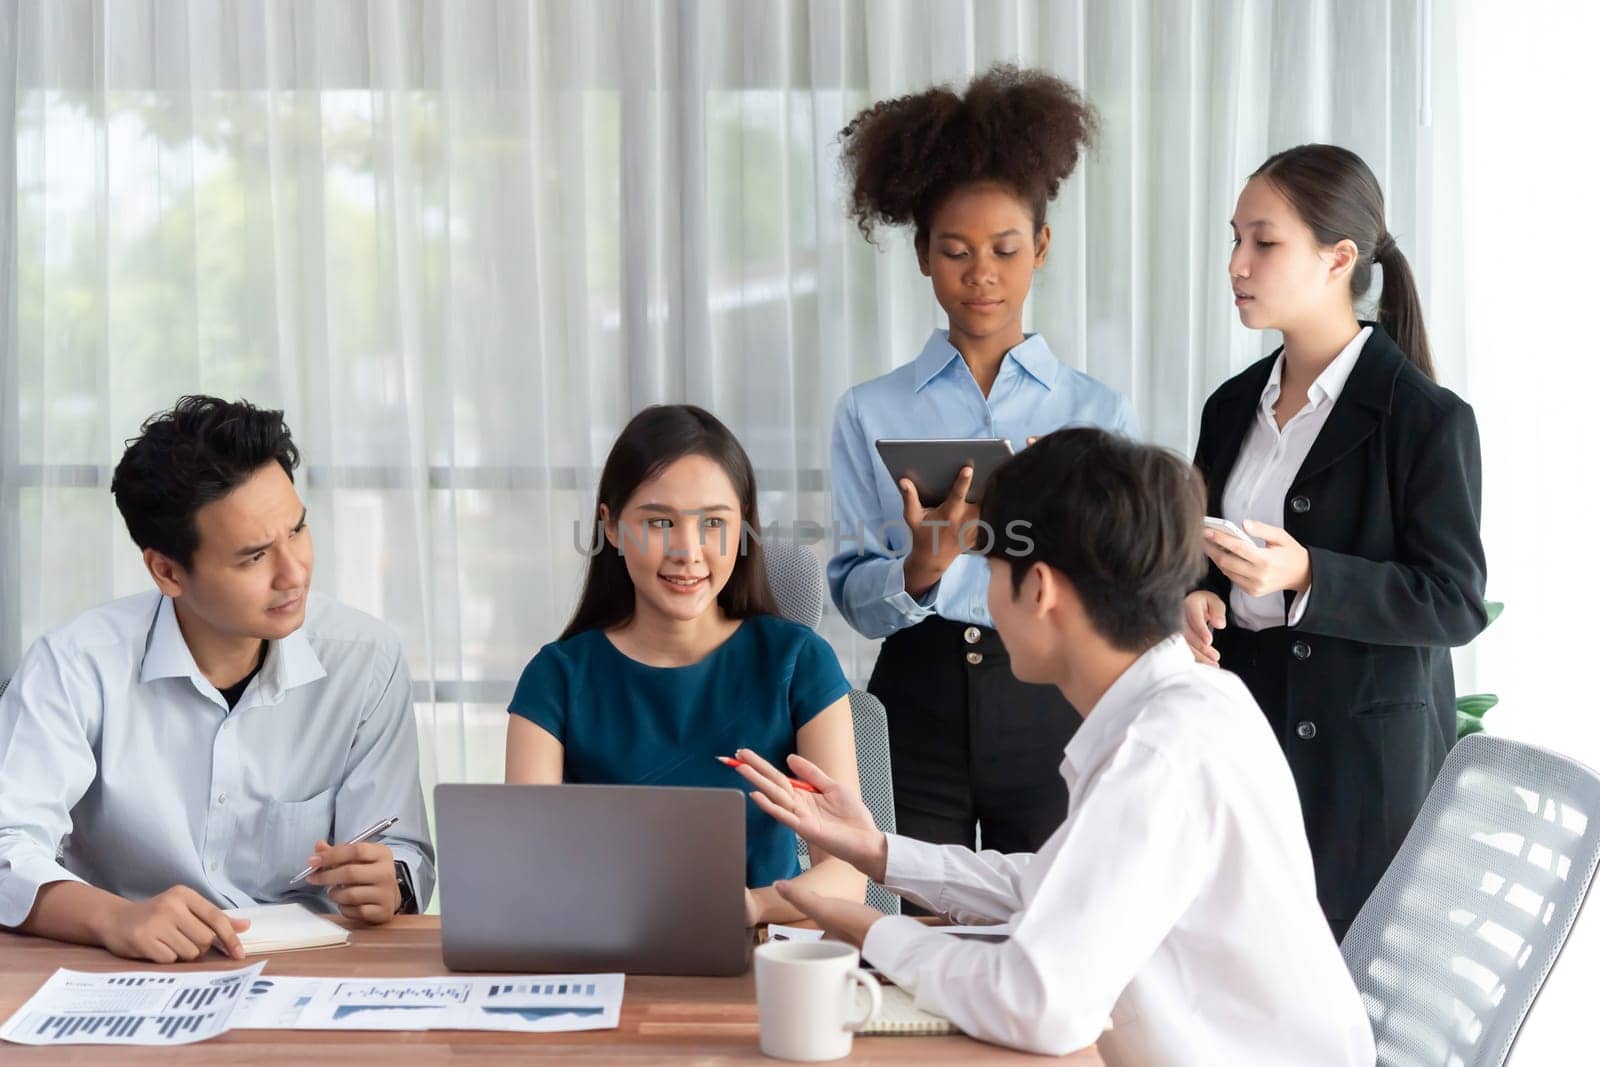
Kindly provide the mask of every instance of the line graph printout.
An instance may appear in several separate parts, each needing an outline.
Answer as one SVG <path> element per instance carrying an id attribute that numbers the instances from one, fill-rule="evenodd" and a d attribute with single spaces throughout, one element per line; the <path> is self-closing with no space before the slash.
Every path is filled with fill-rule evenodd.
<path id="1" fill-rule="evenodd" d="M 328 979 L 321 982 L 295 1028 L 304 1029 L 420 1030 L 457 1027 L 450 1025 L 453 1010 L 465 1004 L 470 994 L 470 983 L 462 980 L 438 978 L 403 978 L 399 979 Z"/>
<path id="2" fill-rule="evenodd" d="M 262 975 L 252 982 L 231 1023 L 237 1029 L 358 1030 L 482 1030 L 550 1032 L 616 1028 L 619 1023 L 624 981 L 622 973 L 581 975 L 368 979 L 286 977 Z"/>
<path id="3" fill-rule="evenodd" d="M 59 969 L 0 1029 L 0 1039 L 30 1045 L 88 1044 L 171 1045 L 201 1041 L 230 1029 L 230 1017 L 244 989 L 261 971 L 263 964 L 241 969 L 174 974 L 132 973 L 97 974 Z"/>

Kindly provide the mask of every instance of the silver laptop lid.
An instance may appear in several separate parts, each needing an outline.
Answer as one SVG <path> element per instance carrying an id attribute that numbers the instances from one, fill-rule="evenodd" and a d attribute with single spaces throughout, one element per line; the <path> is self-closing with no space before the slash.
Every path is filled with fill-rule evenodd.
<path id="1" fill-rule="evenodd" d="M 573 785 L 538 786 L 439 784 L 434 791 L 444 960 L 450 969 L 727 975 L 742 973 L 748 966 L 751 938 L 744 924 L 745 796 L 738 790 L 672 787 Z"/>

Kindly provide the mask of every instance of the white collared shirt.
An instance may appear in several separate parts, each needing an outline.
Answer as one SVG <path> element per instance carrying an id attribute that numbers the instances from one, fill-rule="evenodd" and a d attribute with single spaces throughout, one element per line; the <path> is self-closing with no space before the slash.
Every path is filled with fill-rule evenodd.
<path id="1" fill-rule="evenodd" d="M 15 926 L 26 920 L 41 886 L 68 879 L 87 882 L 129 899 L 142 899 L 183 883 L 224 908 L 295 899 L 326 911 L 333 907 L 319 886 L 289 886 L 320 838 L 336 843 L 393 814 L 401 820 L 380 838 L 410 870 L 420 907 L 430 897 L 435 869 L 418 776 L 418 750 L 409 676 L 398 637 L 375 619 L 311 593 L 303 627 L 271 645 L 260 668 L 233 710 L 200 671 L 182 635 L 171 600 L 152 590 L 92 609 L 30 645 L 0 703 L 0 925 Z"/>
<path id="2" fill-rule="evenodd" d="M 1176 635 L 1143 654 L 1105 693 L 1066 748 L 1062 772 L 1071 792 L 1068 818 L 1036 854 L 1004 855 L 889 836 L 886 883 L 896 891 L 962 923 L 1013 921 L 1014 934 L 1002 944 L 956 940 L 901 915 L 875 921 L 864 943 L 864 957 L 914 994 L 918 1005 L 946 1016 L 974 1037 L 1035 1052 L 1059 1054 L 1098 1042 L 1107 1063 L 1261 1065 L 1372 1065 L 1376 1053 L 1366 1012 L 1317 902 L 1312 865 L 1295 784 L 1265 717 L 1236 676 L 1198 664 Z"/>
<path id="3" fill-rule="evenodd" d="M 1254 519 L 1282 529 L 1286 495 L 1329 416 L 1373 329 L 1364 326 L 1315 380 L 1308 391 L 1307 403 L 1279 429 L 1274 412 L 1280 394 L 1284 356 L 1280 352 L 1259 401 L 1254 422 L 1246 435 L 1223 492 L 1221 516 L 1243 527 L 1244 519 Z M 1296 595 L 1290 610 L 1285 612 L 1282 592 L 1253 597 L 1234 587 L 1229 597 L 1229 623 L 1252 631 L 1299 623 L 1308 601 L 1311 589 Z"/>

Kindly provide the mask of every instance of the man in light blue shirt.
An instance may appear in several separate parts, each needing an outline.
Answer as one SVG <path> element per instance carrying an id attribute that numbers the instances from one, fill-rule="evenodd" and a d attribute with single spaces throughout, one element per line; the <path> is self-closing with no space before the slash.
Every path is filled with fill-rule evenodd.
<path id="1" fill-rule="evenodd" d="M 248 926 L 220 909 L 294 900 L 373 924 L 425 904 L 432 892 L 434 860 L 422 802 L 409 676 L 397 635 L 376 620 L 309 591 L 314 553 L 305 511 L 291 477 L 299 456 L 279 413 L 207 397 L 184 397 L 173 410 L 152 418 L 128 448 L 112 480 L 118 506 L 158 588 L 95 608 L 33 642 L 0 702 L 0 924 L 48 937 L 104 946 L 117 955 L 161 962 L 198 958 L 213 946 L 239 957 L 238 931 Z M 392 815 L 399 820 L 364 844 L 335 844 Z M 306 880 L 291 882 L 306 865 L 316 869 Z"/>

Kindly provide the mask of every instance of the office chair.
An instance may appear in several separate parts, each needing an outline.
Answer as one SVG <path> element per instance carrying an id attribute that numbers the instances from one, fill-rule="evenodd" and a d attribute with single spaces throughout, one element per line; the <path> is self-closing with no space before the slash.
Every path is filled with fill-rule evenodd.
<path id="1" fill-rule="evenodd" d="M 867 692 L 853 689 L 849 695 L 855 734 L 860 792 L 879 829 L 887 833 L 896 833 L 896 823 L 886 710 L 878 698 Z M 900 898 L 876 883 L 869 882 L 866 902 L 886 914 L 900 914 Z"/>
<path id="2" fill-rule="evenodd" d="M 1510 1054 L 1520 1028 L 1562 948 L 1588 892 L 1600 855 L 1600 773 L 1556 753 L 1489 734 L 1475 734 L 1459 741 L 1449 755 L 1401 849 L 1347 933 L 1340 948 L 1371 1017 L 1380 1065 L 1460 1064 L 1464 1067 L 1500 1067 Z"/>
<path id="3" fill-rule="evenodd" d="M 827 595 L 822 561 L 809 548 L 790 539 L 775 536 L 763 543 L 768 579 L 781 616 L 815 629 L 822 618 Z"/>
<path id="4" fill-rule="evenodd" d="M 871 693 L 852 689 L 849 695 L 856 744 L 860 793 L 878 828 L 887 833 L 896 833 L 896 825 L 886 712 L 882 703 Z M 865 902 L 886 914 L 900 914 L 901 899 L 875 882 L 869 882 Z M 802 869 L 809 868 L 810 858 L 806 843 L 797 838 Z"/>
<path id="5" fill-rule="evenodd" d="M 861 793 L 879 828 L 892 834 L 896 828 L 886 712 L 879 699 L 863 691 L 853 689 L 849 695 L 855 737 Z M 776 537 L 763 544 L 769 582 L 783 617 L 815 629 L 821 620 L 827 596 L 823 566 L 819 558 L 805 546 Z M 867 902 L 887 914 L 900 913 L 900 899 L 877 884 L 869 884 Z M 798 843 L 802 867 L 809 867 L 809 854 L 804 841 Z"/>

